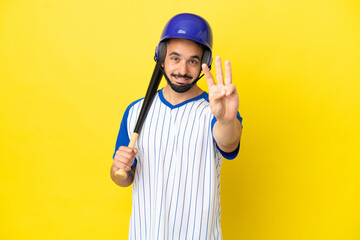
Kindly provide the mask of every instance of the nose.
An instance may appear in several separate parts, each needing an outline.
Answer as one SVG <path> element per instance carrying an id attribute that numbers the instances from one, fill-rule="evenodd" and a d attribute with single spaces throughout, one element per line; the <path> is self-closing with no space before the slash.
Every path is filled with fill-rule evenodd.
<path id="1" fill-rule="evenodd" d="M 181 75 L 185 75 L 187 72 L 187 66 L 186 61 L 181 61 L 179 64 L 179 72 Z"/>

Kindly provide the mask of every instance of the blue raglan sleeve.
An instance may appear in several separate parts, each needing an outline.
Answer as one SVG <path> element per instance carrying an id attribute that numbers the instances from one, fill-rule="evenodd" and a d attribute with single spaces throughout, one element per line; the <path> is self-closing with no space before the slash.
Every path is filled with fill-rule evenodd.
<path id="1" fill-rule="evenodd" d="M 113 159 L 114 159 L 116 151 L 118 150 L 120 146 L 128 146 L 130 141 L 130 139 L 128 133 L 128 126 L 127 124 L 128 120 L 129 112 L 131 108 L 137 101 L 128 106 L 127 109 L 126 109 L 121 122 L 119 131 L 116 142 L 115 149 L 113 155 Z M 137 162 L 136 158 L 134 161 L 133 167 L 136 166 Z"/>
<path id="2" fill-rule="evenodd" d="M 240 143 L 239 141 L 238 147 L 232 152 L 228 153 L 223 151 L 219 148 L 217 144 L 216 143 L 216 147 L 220 152 L 223 157 L 230 160 L 235 159 L 238 154 L 240 147 Z M 211 126 L 211 131 L 213 131 L 213 128 L 217 120 L 215 117 L 212 119 Z M 242 118 L 238 111 L 237 115 L 237 119 L 240 121 L 241 127 L 241 128 L 243 127 L 242 122 Z M 215 139 L 214 140 L 215 142 Z"/>

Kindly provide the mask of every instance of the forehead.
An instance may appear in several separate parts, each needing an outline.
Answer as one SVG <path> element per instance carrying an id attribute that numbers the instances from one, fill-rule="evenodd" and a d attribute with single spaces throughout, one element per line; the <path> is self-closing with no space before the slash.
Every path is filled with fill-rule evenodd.
<path id="1" fill-rule="evenodd" d="M 197 55 L 201 56 L 203 51 L 203 50 L 202 46 L 198 43 L 190 40 L 184 39 L 177 38 L 173 39 L 170 39 L 168 43 L 167 44 L 167 51 L 169 55 L 172 52 L 176 52 L 178 53 L 188 55 L 186 54 L 193 55 Z"/>

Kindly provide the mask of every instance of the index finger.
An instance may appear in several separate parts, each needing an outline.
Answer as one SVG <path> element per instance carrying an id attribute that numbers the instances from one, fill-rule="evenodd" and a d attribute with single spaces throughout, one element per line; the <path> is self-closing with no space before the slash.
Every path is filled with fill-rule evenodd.
<path id="1" fill-rule="evenodd" d="M 202 69 L 208 85 L 208 88 L 212 87 L 214 84 L 215 86 L 215 84 L 212 74 L 211 74 L 209 69 L 207 65 L 205 63 L 203 64 L 202 65 Z"/>

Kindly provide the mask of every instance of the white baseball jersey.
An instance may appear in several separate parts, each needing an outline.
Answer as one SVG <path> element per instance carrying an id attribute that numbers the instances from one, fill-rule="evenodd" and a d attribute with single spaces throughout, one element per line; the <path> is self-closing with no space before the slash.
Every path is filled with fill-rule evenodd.
<path id="1" fill-rule="evenodd" d="M 219 150 L 212 134 L 212 129 L 216 119 L 211 112 L 208 100 L 208 94 L 205 92 L 199 96 L 174 106 L 165 100 L 160 89 L 156 95 L 148 113 L 135 147 L 139 150 L 134 165 L 136 169 L 132 192 L 132 212 L 129 227 L 129 239 L 222 239 L 220 220 L 221 211 L 220 202 L 220 170 L 223 156 L 228 159 L 232 159 L 237 156 L 239 148 L 231 153 L 225 153 Z M 123 117 L 116 145 L 115 151 L 122 145 L 127 146 L 134 129 L 143 102 L 142 98 L 129 105 Z M 238 113 L 238 120 L 242 120 Z"/>

